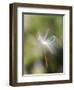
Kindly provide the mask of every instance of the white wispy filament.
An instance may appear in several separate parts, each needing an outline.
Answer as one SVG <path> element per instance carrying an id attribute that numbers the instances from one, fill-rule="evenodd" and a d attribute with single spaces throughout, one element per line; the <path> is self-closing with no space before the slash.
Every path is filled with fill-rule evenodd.
<path id="1" fill-rule="evenodd" d="M 57 36 L 53 35 L 50 37 L 48 37 L 48 32 L 45 33 L 45 35 L 41 35 L 41 34 L 42 33 L 38 32 L 37 38 L 40 44 L 47 48 L 50 52 L 52 54 L 56 53 L 55 52 L 55 47 L 56 41 L 56 37 Z"/>

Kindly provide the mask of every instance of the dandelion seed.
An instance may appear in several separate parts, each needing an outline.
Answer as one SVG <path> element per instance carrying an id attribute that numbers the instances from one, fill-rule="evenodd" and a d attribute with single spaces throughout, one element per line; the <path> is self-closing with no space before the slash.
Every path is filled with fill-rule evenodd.
<path id="1" fill-rule="evenodd" d="M 55 53 L 55 43 L 56 43 L 56 36 L 54 35 L 50 37 L 49 38 L 47 32 L 45 33 L 44 37 L 39 31 L 37 35 L 37 39 L 42 46 L 45 47 L 50 51 L 51 54 L 54 54 Z M 48 37 L 48 38 L 47 38 Z"/>

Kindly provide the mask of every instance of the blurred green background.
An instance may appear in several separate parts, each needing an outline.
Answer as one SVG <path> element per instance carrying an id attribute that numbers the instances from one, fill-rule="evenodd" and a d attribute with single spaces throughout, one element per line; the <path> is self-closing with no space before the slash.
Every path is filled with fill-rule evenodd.
<path id="1" fill-rule="evenodd" d="M 63 16 L 59 15 L 33 15 L 29 14 L 29 15 L 24 14 L 24 67 L 23 71 L 24 69 L 24 74 L 35 74 L 50 73 L 58 73 L 63 72 Z M 44 38 L 40 40 L 45 40 L 46 42 L 47 44 L 48 42 L 49 47 L 48 49 L 45 45 L 41 44 L 40 43 L 38 40 L 39 37 L 38 34 L 41 35 L 41 38 Z M 49 45 L 53 40 L 52 36 L 55 36 L 54 42 L 50 45 Z M 47 36 L 46 37 L 46 38 L 43 37 Z M 50 52 L 53 51 L 53 53 Z M 49 49 L 50 47 L 50 51 Z"/>

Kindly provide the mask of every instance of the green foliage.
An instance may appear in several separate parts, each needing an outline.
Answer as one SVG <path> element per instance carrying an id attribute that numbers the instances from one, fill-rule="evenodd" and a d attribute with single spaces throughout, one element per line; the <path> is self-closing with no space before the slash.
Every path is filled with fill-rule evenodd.
<path id="1" fill-rule="evenodd" d="M 24 18 L 26 18 L 27 20 L 24 19 L 24 20 L 24 24 L 27 23 L 26 29 L 24 26 L 24 63 L 26 70 L 26 71 L 28 74 L 30 70 L 26 69 L 29 68 L 29 69 L 33 67 L 29 65 L 33 65 L 32 63 L 36 62 L 34 61 L 42 60 L 42 58 L 44 58 L 45 53 L 43 53 L 43 51 L 41 47 L 37 42 L 36 35 L 37 37 L 37 34 L 39 31 L 44 33 L 45 32 L 48 30 L 49 32 L 50 33 L 54 35 L 59 39 L 61 39 L 62 36 L 63 38 L 63 16 L 57 15 L 24 15 Z M 55 61 L 55 56 L 49 55 L 51 53 L 48 53 L 47 55 L 46 53 L 46 57 L 48 55 L 48 61 L 49 59 L 48 65 L 49 63 L 48 67 L 49 68 L 45 70 L 48 72 L 56 72 L 58 70 L 57 65 L 57 61 L 56 59 Z M 52 58 L 53 56 L 54 58 Z"/>

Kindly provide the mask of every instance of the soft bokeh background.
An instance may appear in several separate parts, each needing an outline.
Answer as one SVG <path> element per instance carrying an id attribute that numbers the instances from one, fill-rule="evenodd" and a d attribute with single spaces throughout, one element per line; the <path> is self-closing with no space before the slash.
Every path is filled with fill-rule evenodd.
<path id="1" fill-rule="evenodd" d="M 51 73 L 58 73 L 63 72 L 63 16 L 59 15 L 36 15 L 30 14 L 28 15 L 24 14 L 24 67 L 23 71 L 24 69 L 24 74 L 34 74 Z"/>

